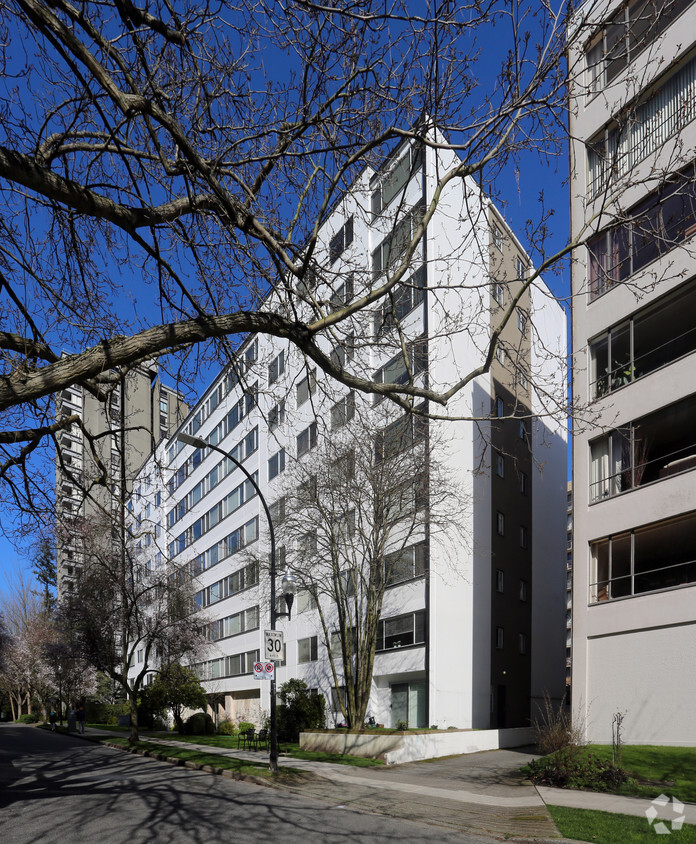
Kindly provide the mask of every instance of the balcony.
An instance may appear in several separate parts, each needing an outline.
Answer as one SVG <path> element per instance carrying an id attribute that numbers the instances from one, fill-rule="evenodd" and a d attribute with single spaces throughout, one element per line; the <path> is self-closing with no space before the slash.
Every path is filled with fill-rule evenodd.
<path id="1" fill-rule="evenodd" d="M 591 462 L 590 502 L 594 503 L 619 494 L 675 475 L 696 468 L 696 430 L 693 423 L 696 412 L 696 394 L 630 423 L 601 437 L 590 444 Z"/>

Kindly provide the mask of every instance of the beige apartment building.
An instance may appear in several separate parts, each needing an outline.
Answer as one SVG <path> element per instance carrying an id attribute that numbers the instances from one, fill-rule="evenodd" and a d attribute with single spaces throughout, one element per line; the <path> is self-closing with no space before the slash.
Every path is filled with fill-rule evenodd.
<path id="1" fill-rule="evenodd" d="M 573 711 L 591 741 L 610 742 L 614 714 L 624 712 L 623 737 L 630 743 L 696 745 L 693 702 L 696 697 L 696 475 L 696 324 L 696 234 L 696 3 L 676 0 L 658 3 L 635 0 L 631 2 L 586 2 L 578 8 L 569 33 L 569 63 L 574 79 L 571 90 L 571 223 L 573 237 L 590 238 L 575 253 L 572 274 L 573 311 L 574 399 L 588 410 L 589 422 L 575 426 L 573 464 Z"/>

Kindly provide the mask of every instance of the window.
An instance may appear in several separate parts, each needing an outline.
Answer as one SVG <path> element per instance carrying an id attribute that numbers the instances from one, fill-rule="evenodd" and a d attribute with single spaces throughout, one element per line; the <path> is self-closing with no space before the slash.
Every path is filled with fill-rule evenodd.
<path id="1" fill-rule="evenodd" d="M 297 437 L 297 453 L 298 457 L 302 456 L 317 445 L 317 422 L 312 422 L 309 426 L 302 431 Z"/>
<path id="2" fill-rule="evenodd" d="M 349 273 L 344 282 L 339 285 L 332 294 L 329 301 L 331 310 L 335 311 L 346 305 L 352 300 L 354 293 L 354 273 Z"/>
<path id="3" fill-rule="evenodd" d="M 385 584 L 389 586 L 424 575 L 426 570 L 427 550 L 425 541 L 386 555 L 384 559 L 384 568 Z"/>
<path id="4" fill-rule="evenodd" d="M 332 430 L 337 430 L 354 418 L 355 412 L 355 393 L 351 390 L 346 396 L 334 404 L 331 410 L 331 424 Z"/>
<path id="5" fill-rule="evenodd" d="M 371 182 L 372 191 L 371 204 L 373 218 L 379 216 L 397 195 L 401 194 L 413 176 L 420 171 L 423 165 L 423 148 L 415 145 L 409 147 L 405 154 L 385 172 L 377 175 Z"/>
<path id="6" fill-rule="evenodd" d="M 425 611 L 420 611 L 391 618 L 379 620 L 378 627 L 376 650 L 380 651 L 396 648 L 422 644 L 425 642 Z"/>
<path id="7" fill-rule="evenodd" d="M 400 417 L 377 434 L 375 440 L 375 460 L 379 463 L 396 455 L 424 439 L 427 429 L 427 420 L 418 415 L 407 413 Z"/>
<path id="8" fill-rule="evenodd" d="M 281 449 L 268 460 L 268 477 L 269 481 L 273 479 L 285 470 L 285 449 Z"/>
<path id="9" fill-rule="evenodd" d="M 524 526 L 520 526 L 519 533 L 519 539 L 520 547 L 524 549 L 528 548 L 528 529 Z"/>
<path id="10" fill-rule="evenodd" d="M 516 372 L 517 382 L 521 389 L 528 390 L 528 380 L 526 372 L 522 368 L 518 368 Z"/>
<path id="11" fill-rule="evenodd" d="M 660 84 L 657 90 L 651 87 L 647 95 L 641 95 L 641 101 L 635 101 L 627 105 L 624 110 L 587 144 L 588 168 L 588 197 L 593 199 L 605 190 L 610 180 L 624 177 L 642 160 L 662 146 L 668 138 L 680 131 L 691 119 L 690 107 L 683 105 L 690 100 L 696 74 L 696 59 L 692 59 Z"/>
<path id="12" fill-rule="evenodd" d="M 268 367 L 268 381 L 269 385 L 277 381 L 280 376 L 285 372 L 285 352 L 283 349 L 271 362 Z"/>
<path id="13" fill-rule="evenodd" d="M 286 516 L 286 505 L 287 499 L 285 495 L 269 505 L 269 510 L 274 527 L 282 524 Z"/>
<path id="14" fill-rule="evenodd" d="M 496 591 L 500 593 L 504 593 L 504 572 L 498 569 L 496 572 Z"/>
<path id="15" fill-rule="evenodd" d="M 519 309 L 517 311 L 518 331 L 524 336 L 526 335 L 527 327 L 527 318 L 524 312 Z"/>
<path id="16" fill-rule="evenodd" d="M 497 453 L 495 456 L 496 474 L 501 478 L 505 478 L 505 466 L 504 455 Z"/>
<path id="17" fill-rule="evenodd" d="M 346 704 L 346 690 L 344 685 L 339 687 L 331 687 L 331 701 L 332 711 L 337 712 L 341 711 L 341 704 L 343 703 L 344 709 Z"/>
<path id="18" fill-rule="evenodd" d="M 497 250 L 502 251 L 503 247 L 503 238 L 501 229 L 495 224 L 492 224 L 491 229 L 491 233 L 492 241 L 493 245 Z"/>
<path id="19" fill-rule="evenodd" d="M 526 602 L 528 599 L 528 585 L 526 580 L 520 580 L 519 597 L 521 602 Z"/>
<path id="20" fill-rule="evenodd" d="M 498 511 L 496 518 L 496 530 L 498 535 L 503 536 L 505 533 L 505 518 L 504 513 Z"/>
<path id="21" fill-rule="evenodd" d="M 502 650 L 504 647 L 504 629 L 501 627 L 496 627 L 496 649 Z"/>
<path id="22" fill-rule="evenodd" d="M 302 664 L 317 661 L 318 657 L 318 642 L 317 635 L 303 639 L 299 639 L 297 643 L 298 654 L 297 663 Z"/>
<path id="23" fill-rule="evenodd" d="M 504 400 L 500 397 L 496 397 L 495 402 L 495 411 L 497 418 L 501 418 L 505 416 L 505 407 Z"/>
<path id="24" fill-rule="evenodd" d="M 627 321 L 619 324 L 590 342 L 590 394 L 592 398 L 598 398 L 654 371 L 667 364 L 696 351 L 696 328 L 692 316 L 696 309 L 696 280 L 692 280 L 677 291 L 667 295 L 638 313 Z"/>
<path id="25" fill-rule="evenodd" d="M 518 432 L 520 440 L 527 440 L 527 435 L 528 433 L 526 420 L 523 419 L 519 421 L 519 428 Z"/>
<path id="26" fill-rule="evenodd" d="M 304 378 L 299 381 L 296 387 L 297 403 L 298 408 L 305 403 L 316 390 L 316 370 L 314 367 Z"/>
<path id="27" fill-rule="evenodd" d="M 516 256 L 516 274 L 518 280 L 525 280 L 527 273 L 527 267 L 525 262 L 520 256 Z"/>
<path id="28" fill-rule="evenodd" d="M 392 231 L 382 242 L 372 254 L 372 263 L 373 279 L 377 279 L 381 274 L 387 272 L 401 261 L 411 243 L 425 210 L 424 204 L 420 202 L 395 224 Z M 417 249 L 412 256 L 415 260 L 418 250 Z"/>
<path id="29" fill-rule="evenodd" d="M 591 546 L 590 599 L 593 603 L 669 588 L 696 583 L 696 563 L 694 552 L 696 545 L 696 513 L 692 512 L 680 518 L 661 522 L 593 542 Z"/>
<path id="30" fill-rule="evenodd" d="M 527 654 L 527 635 L 524 633 L 519 633 L 518 638 L 518 648 L 520 654 Z"/>
<path id="31" fill-rule="evenodd" d="M 504 304 L 504 289 L 502 284 L 496 281 L 491 283 L 491 294 L 496 303 L 501 306 Z"/>
<path id="32" fill-rule="evenodd" d="M 690 4 L 688 0 L 632 0 L 610 17 L 586 51 L 587 83 L 590 93 L 595 94 L 602 90 L 614 80 L 628 64 L 634 60 L 640 52 L 658 37 Z"/>
<path id="33" fill-rule="evenodd" d="M 601 232 L 588 242 L 588 258 L 589 296 L 592 301 L 692 236 L 696 230 L 696 184 L 694 180 L 694 163 L 680 173 L 670 177 L 663 185 L 629 211 L 628 220 Z"/>
<path id="34" fill-rule="evenodd" d="M 401 350 L 382 367 L 374 372 L 372 380 L 376 383 L 407 384 L 418 374 L 427 369 L 428 353 L 427 338 L 419 338 L 406 346 L 407 358 Z M 385 397 L 377 393 L 373 400 L 376 405 Z"/>
<path id="35" fill-rule="evenodd" d="M 682 400 L 612 431 L 590 443 L 591 468 L 590 477 L 590 501 L 595 502 L 658 480 L 663 480 L 681 472 L 696 468 L 696 434 L 693 423 L 696 413 L 696 393 Z"/>
<path id="36" fill-rule="evenodd" d="M 269 430 L 272 431 L 285 422 L 285 412 L 286 408 L 285 399 L 284 399 L 277 403 L 269 410 L 268 419 Z"/>
<path id="37" fill-rule="evenodd" d="M 353 241 L 353 215 L 351 215 L 331 239 L 329 247 L 329 260 L 332 265 L 343 252 Z"/>
<path id="38" fill-rule="evenodd" d="M 411 277 L 407 282 L 401 282 L 393 287 L 391 291 L 385 296 L 385 301 L 374 316 L 374 334 L 379 339 L 396 325 L 419 304 L 424 300 L 427 280 L 426 266 L 421 266 Z"/>
<path id="39" fill-rule="evenodd" d="M 295 607 L 295 613 L 298 614 L 312 610 L 317 608 L 317 604 L 315 596 L 307 589 L 302 589 L 297 592 Z"/>
<path id="40" fill-rule="evenodd" d="M 526 473 L 520 470 L 519 475 L 519 487 L 521 495 L 527 495 L 528 489 L 528 477 Z"/>
<path id="41" fill-rule="evenodd" d="M 355 337 L 352 332 L 336 344 L 331 353 L 330 358 L 333 363 L 340 368 L 345 368 L 346 362 L 353 359 L 355 350 Z"/>
<path id="42" fill-rule="evenodd" d="M 502 365 L 505 365 L 506 357 L 506 353 L 504 348 L 502 344 L 498 342 L 495 353 L 496 360 Z"/>
<path id="43" fill-rule="evenodd" d="M 305 533 L 300 536 L 298 542 L 298 551 L 302 554 L 316 554 L 317 550 L 317 534 L 316 530 L 312 530 Z"/>

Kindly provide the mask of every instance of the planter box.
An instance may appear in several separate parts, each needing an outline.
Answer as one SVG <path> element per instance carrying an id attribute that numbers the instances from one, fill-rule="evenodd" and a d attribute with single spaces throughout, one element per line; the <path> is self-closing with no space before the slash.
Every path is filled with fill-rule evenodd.
<path id="1" fill-rule="evenodd" d="M 494 730 L 455 730 L 429 731 L 421 733 L 410 732 L 374 733 L 367 731 L 362 734 L 317 732 L 300 733 L 300 749 L 373 758 L 383 758 L 388 765 L 448 756 L 527 745 L 534 743 L 534 729 L 529 727 Z"/>

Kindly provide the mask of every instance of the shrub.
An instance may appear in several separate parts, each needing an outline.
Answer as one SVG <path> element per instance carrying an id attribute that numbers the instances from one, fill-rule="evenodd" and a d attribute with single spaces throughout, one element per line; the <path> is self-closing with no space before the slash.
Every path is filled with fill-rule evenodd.
<path id="1" fill-rule="evenodd" d="M 545 692 L 543 705 L 538 714 L 534 726 L 536 743 L 541 753 L 545 755 L 551 754 L 568 747 L 579 747 L 583 744 L 582 729 L 578 726 L 573 725 L 570 713 L 566 707 L 564 701 L 557 705 L 552 701 L 549 693 Z"/>
<path id="2" fill-rule="evenodd" d="M 579 748 L 571 746 L 534 761 L 528 764 L 531 780 L 536 784 L 547 785 L 564 788 L 581 788 L 599 791 L 614 790 L 629 779 L 627 774 L 610 762 L 602 760 L 592 753 L 584 755 L 579 752 Z"/>
<path id="3" fill-rule="evenodd" d="M 30 724 L 39 723 L 42 719 L 40 715 L 35 713 L 29 714 L 28 713 L 20 716 L 18 722 L 26 724 Z"/>
<path id="4" fill-rule="evenodd" d="M 185 733 L 192 735 L 215 735 L 215 730 L 214 722 L 208 713 L 198 712 L 190 716 L 185 723 Z"/>
<path id="5" fill-rule="evenodd" d="M 233 736 L 237 734 L 237 729 L 232 721 L 228 720 L 224 720 L 219 724 L 218 729 L 218 734 L 223 735 L 229 736 Z"/>
<path id="6" fill-rule="evenodd" d="M 240 721 L 238 725 L 238 731 L 241 733 L 245 732 L 251 729 L 255 729 L 255 725 L 253 723 L 245 721 Z"/>
<path id="7" fill-rule="evenodd" d="M 102 703 L 88 700 L 85 706 L 86 720 L 91 723 L 102 724 L 113 726 L 117 726 L 119 715 L 126 715 L 130 714 L 130 706 L 127 702 L 112 704 Z"/>
<path id="8" fill-rule="evenodd" d="M 281 704 L 278 708 L 278 733 L 284 740 L 294 742 L 298 741 L 300 732 L 309 729 L 321 729 L 325 727 L 325 701 L 323 695 L 310 695 L 308 686 L 303 680 L 291 679 L 282 685 L 280 692 Z"/>
<path id="9" fill-rule="evenodd" d="M 408 730 L 408 722 L 404 720 L 400 719 L 397 722 L 395 729 L 399 731 L 404 731 Z"/>

